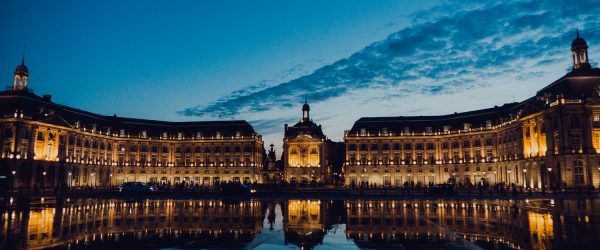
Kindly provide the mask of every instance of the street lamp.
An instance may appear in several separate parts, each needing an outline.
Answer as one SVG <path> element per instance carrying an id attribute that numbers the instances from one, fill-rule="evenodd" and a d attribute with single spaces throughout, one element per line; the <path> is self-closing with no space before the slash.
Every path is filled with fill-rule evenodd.
<path id="1" fill-rule="evenodd" d="M 14 188 L 15 184 L 16 172 L 14 169 L 12 172 L 11 170 L 12 176 L 12 181 L 11 190 L 14 190 L 15 186 Z"/>
<path id="2" fill-rule="evenodd" d="M 43 173 L 43 177 L 42 190 L 44 193 L 45 191 L 46 185 L 45 187 L 46 181 L 45 177 L 46 175 L 46 171 L 43 171 L 42 175 Z"/>
<path id="3" fill-rule="evenodd" d="M 524 168 L 523 171 L 524 172 L 523 177 L 523 184 L 525 187 L 526 189 L 527 187 L 527 169 Z"/>
<path id="4" fill-rule="evenodd" d="M 552 168 L 550 167 L 547 168 L 548 174 L 548 183 L 551 190 L 553 190 L 554 186 L 553 183 Z"/>

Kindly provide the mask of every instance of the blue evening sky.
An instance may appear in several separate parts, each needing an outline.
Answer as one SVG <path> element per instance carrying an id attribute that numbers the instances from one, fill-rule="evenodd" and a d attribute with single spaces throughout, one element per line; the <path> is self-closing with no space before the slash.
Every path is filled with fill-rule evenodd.
<path id="1" fill-rule="evenodd" d="M 600 5 L 597 0 L 579 1 L 511 1 L 507 2 L 441 1 L 234 1 L 230 0 L 208 1 L 24 1 L 2 0 L 0 6 L 0 80 L 9 86 L 15 66 L 19 63 L 25 47 L 26 64 L 30 70 L 30 85 L 38 94 L 51 93 L 55 102 L 102 114 L 175 121 L 189 120 L 242 119 L 250 121 L 267 143 L 281 144 L 284 123 L 294 124 L 299 117 L 301 105 L 306 98 L 311 104 L 312 116 L 332 139 L 340 140 L 345 129 L 351 128 L 354 121 L 363 116 L 427 115 L 484 108 L 526 98 L 564 73 L 570 62 L 569 46 L 577 26 L 590 45 L 590 59 L 600 58 L 597 42 L 600 37 Z"/>

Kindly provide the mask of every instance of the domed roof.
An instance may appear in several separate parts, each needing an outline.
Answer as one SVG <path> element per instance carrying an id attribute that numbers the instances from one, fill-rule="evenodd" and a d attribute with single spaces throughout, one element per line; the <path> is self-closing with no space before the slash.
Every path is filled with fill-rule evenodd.
<path id="1" fill-rule="evenodd" d="M 15 71 L 15 75 L 28 75 L 28 69 L 25 65 L 24 63 L 24 59 L 23 57 L 21 64 L 16 67 Z"/>
<path id="2" fill-rule="evenodd" d="M 580 37 L 579 35 L 579 31 L 577 29 L 577 37 L 573 40 L 572 44 L 572 48 L 588 48 L 586 40 Z"/>
<path id="3" fill-rule="evenodd" d="M 309 111 L 310 109 L 310 108 L 307 102 L 305 100 L 305 104 L 304 104 L 302 109 L 304 110 L 302 111 Z"/>

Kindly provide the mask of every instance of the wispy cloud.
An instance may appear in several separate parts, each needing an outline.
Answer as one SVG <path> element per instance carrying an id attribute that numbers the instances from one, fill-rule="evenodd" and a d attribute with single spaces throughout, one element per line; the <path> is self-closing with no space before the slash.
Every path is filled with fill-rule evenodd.
<path id="1" fill-rule="evenodd" d="M 392 98 L 405 98 L 412 95 L 442 95 L 497 84 L 491 79 L 508 78 L 523 80 L 544 76 L 551 65 L 567 65 L 565 54 L 574 35 L 575 24 L 577 23 L 588 41 L 600 41 L 600 22 L 596 15 L 600 12 L 600 0 L 591 0 L 574 3 L 562 1 L 520 1 L 498 4 L 474 4 L 454 5 L 446 4 L 414 13 L 411 24 L 383 40 L 374 43 L 348 57 L 322 67 L 301 77 L 274 85 L 257 84 L 230 94 L 214 102 L 185 109 L 178 113 L 185 115 L 217 118 L 248 117 L 248 113 L 263 114 L 290 109 L 306 98 L 314 103 L 333 101 L 337 99 L 351 100 L 348 105 L 377 101 L 384 102 Z M 285 115 L 279 115 L 280 119 L 291 119 Z M 343 107 L 339 112 L 348 112 Z M 260 125 L 264 130 L 269 125 Z"/>

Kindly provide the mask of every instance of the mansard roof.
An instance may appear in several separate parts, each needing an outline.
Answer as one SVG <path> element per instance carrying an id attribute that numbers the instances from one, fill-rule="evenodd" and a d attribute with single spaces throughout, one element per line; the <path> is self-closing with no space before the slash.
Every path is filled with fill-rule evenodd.
<path id="1" fill-rule="evenodd" d="M 600 69 L 598 68 L 587 69 L 583 68 L 572 71 L 537 92 L 537 96 L 554 95 L 552 96 L 560 95 L 565 98 L 577 98 L 597 96 L 596 89 L 600 84 Z"/>
<path id="2" fill-rule="evenodd" d="M 118 133 L 121 129 L 125 130 L 125 133 L 132 136 L 139 136 L 144 130 L 148 137 L 160 137 L 165 132 L 172 136 L 183 132 L 183 136 L 188 138 L 194 136 L 199 132 L 205 137 L 210 137 L 215 136 L 218 132 L 225 137 L 235 136 L 239 132 L 241 136 L 251 136 L 255 134 L 253 127 L 247 122 L 243 120 L 211 121 L 173 122 L 131 118 L 101 115 L 62 105 L 53 102 L 46 98 L 38 96 L 30 92 L 20 92 L 4 91 L 0 93 L 0 114 L 4 117 L 9 116 L 13 116 L 16 112 L 23 113 L 23 116 L 36 121 L 44 122 L 65 127 L 75 127 L 78 122 L 80 127 L 90 130 L 94 127 L 98 131 L 106 132 L 109 127 L 113 133 Z"/>
<path id="3" fill-rule="evenodd" d="M 324 134 L 320 125 L 318 125 L 311 120 L 301 120 L 301 121 L 292 126 L 287 128 L 285 132 L 285 138 L 294 138 L 300 135 L 309 135 L 314 138 L 325 138 Z"/>
<path id="4" fill-rule="evenodd" d="M 359 133 L 361 129 L 365 129 L 371 134 L 376 134 L 384 128 L 393 133 L 397 133 L 407 128 L 412 132 L 425 132 L 429 126 L 432 132 L 439 131 L 443 131 L 444 126 L 450 126 L 451 130 L 463 129 L 465 123 L 470 124 L 472 128 L 486 127 L 488 120 L 494 125 L 510 119 L 512 114 L 516 115 L 525 102 L 519 103 L 514 102 L 491 108 L 445 115 L 433 116 L 408 116 L 386 117 L 364 117 L 356 121 L 349 133 Z"/>

